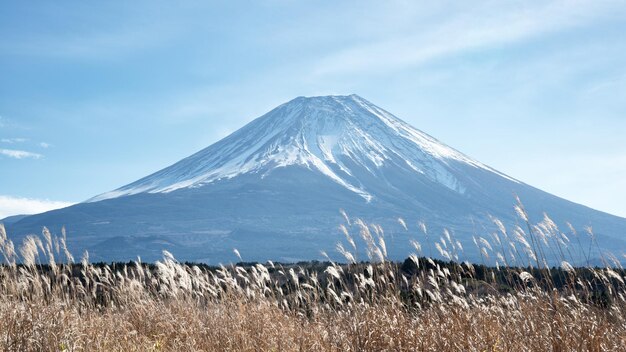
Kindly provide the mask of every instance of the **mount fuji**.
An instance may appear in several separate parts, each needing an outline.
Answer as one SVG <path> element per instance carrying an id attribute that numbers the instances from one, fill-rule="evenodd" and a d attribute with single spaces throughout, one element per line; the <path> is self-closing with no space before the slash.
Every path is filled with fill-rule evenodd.
<path id="1" fill-rule="evenodd" d="M 626 250 L 626 219 L 591 209 L 544 192 L 479 162 L 446 145 L 359 96 L 345 96 L 300 97 L 281 105 L 214 144 L 162 170 L 116 190 L 102 194 L 70 207 L 27 217 L 7 225 L 10 234 L 19 239 L 30 233 L 38 233 L 44 225 L 56 233 L 65 225 L 68 236 L 68 245 L 73 252 L 89 251 L 92 260 L 129 260 L 141 256 L 145 261 L 158 259 L 162 249 L 167 249 L 179 259 L 212 263 L 237 261 L 232 249 L 236 247 L 247 261 L 273 260 L 287 262 L 320 258 L 320 250 L 331 252 L 341 237 L 337 226 L 345 221 L 338 209 L 344 209 L 352 217 L 379 224 L 385 229 L 388 255 L 393 259 L 405 258 L 410 252 L 409 238 L 424 240 L 417 228 L 418 220 L 427 223 L 434 242 L 446 227 L 464 247 L 468 260 L 479 260 L 479 251 L 473 248 L 472 236 L 488 234 L 495 229 L 490 217 L 496 217 L 509 227 L 519 223 L 513 208 L 519 196 L 532 221 L 542 220 L 545 212 L 563 229 L 568 221 L 576 230 L 592 225 L 599 244 L 598 249 Z M 408 231 L 396 221 L 400 216 L 408 225 Z"/>

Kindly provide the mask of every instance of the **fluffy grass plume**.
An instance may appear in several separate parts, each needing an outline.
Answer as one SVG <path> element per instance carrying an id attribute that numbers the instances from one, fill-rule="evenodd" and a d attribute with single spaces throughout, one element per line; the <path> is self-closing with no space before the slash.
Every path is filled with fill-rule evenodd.
<path id="1" fill-rule="evenodd" d="M 626 351 L 626 297 L 624 270 L 613 265 L 581 268 L 570 265 L 568 253 L 574 251 L 553 222 L 546 220 L 525 230 L 518 226 L 510 232 L 495 219 L 499 232 L 489 236 L 479 236 L 474 240 L 478 250 L 496 261 L 495 267 L 460 262 L 464 249 L 449 231 L 434 244 L 446 262 L 423 257 L 418 240 L 410 242 L 415 250 L 403 264 L 387 261 L 385 237 L 382 227 L 359 220 L 351 221 L 343 211 L 347 224 L 340 228 L 347 243 L 336 246 L 347 264 L 282 265 L 273 263 L 211 267 L 178 263 L 170 252 L 164 252 L 162 260 L 152 265 L 136 262 L 132 264 L 96 265 L 89 262 L 88 252 L 77 265 L 66 247 L 65 236 L 56 237 L 45 228 L 41 237 L 29 236 L 17 250 L 0 224 L 0 249 L 4 263 L 0 268 L 0 350 L 7 351 L 548 351 Z M 360 236 L 367 245 L 368 261 L 358 263 L 354 236 Z M 552 253 L 563 269 L 548 268 L 546 253 Z M 418 226 L 429 243 L 425 224 Z M 405 229 L 410 230 L 404 220 L 398 219 Z M 522 219 L 527 216 L 519 207 Z"/>

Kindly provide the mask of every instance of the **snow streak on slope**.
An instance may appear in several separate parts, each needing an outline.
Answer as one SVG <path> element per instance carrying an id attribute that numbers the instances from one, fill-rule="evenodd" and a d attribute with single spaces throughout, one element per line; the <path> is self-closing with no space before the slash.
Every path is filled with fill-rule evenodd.
<path id="1" fill-rule="evenodd" d="M 180 189 L 200 187 L 218 180 L 231 178 L 244 174 L 255 174 L 263 178 L 277 168 L 296 166 L 304 167 L 322 174 L 347 189 L 370 201 L 374 196 L 361 180 L 364 172 L 376 177 L 385 174 L 381 169 L 410 172 L 442 185 L 455 192 L 463 194 L 466 189 L 459 174 L 449 165 L 450 161 L 459 162 L 491 172 L 513 181 L 517 181 L 486 166 L 447 146 L 359 96 L 300 97 L 280 106 L 209 147 L 171 166 L 117 190 L 94 197 L 89 201 L 96 201 L 141 193 L 165 193 Z"/>

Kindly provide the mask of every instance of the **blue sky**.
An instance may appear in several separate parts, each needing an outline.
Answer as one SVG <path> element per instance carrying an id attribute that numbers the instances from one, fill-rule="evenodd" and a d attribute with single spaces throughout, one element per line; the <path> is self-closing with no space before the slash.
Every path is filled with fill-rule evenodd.
<path id="1" fill-rule="evenodd" d="M 626 5 L 619 1 L 487 1 L 483 2 L 345 1 L 185 2 L 181 5 L 163 1 L 51 2 L 5 2 L 0 2 L 0 217 L 17 213 L 36 212 L 74 202 L 117 188 L 166 166 L 214 142 L 278 105 L 300 95 L 359 94 L 440 140 L 501 171 L 554 194 L 617 215 L 626 216 L 626 20 Z"/>

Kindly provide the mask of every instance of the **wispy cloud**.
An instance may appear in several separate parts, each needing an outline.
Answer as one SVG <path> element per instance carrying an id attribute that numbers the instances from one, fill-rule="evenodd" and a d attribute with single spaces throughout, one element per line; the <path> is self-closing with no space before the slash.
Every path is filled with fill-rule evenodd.
<path id="1" fill-rule="evenodd" d="M 600 93 L 604 93 L 608 91 L 625 91 L 620 88 L 626 86 L 626 74 L 623 74 L 616 77 L 611 77 L 607 79 L 602 80 L 592 85 L 587 89 L 587 93 L 592 94 Z"/>
<path id="2" fill-rule="evenodd" d="M 25 138 L 2 138 L 1 140 L 0 138 L 0 142 L 9 144 L 22 143 L 23 143 L 29 140 Z"/>
<path id="3" fill-rule="evenodd" d="M 42 213 L 50 210 L 62 208 L 72 205 L 74 203 L 68 202 L 26 198 L 0 195 L 0 219 L 14 215 L 22 215 Z"/>
<path id="4" fill-rule="evenodd" d="M 0 50 L 9 55 L 23 55 L 36 57 L 83 60 L 108 60 L 123 57 L 161 46 L 177 36 L 179 29 L 175 26 L 169 26 L 166 22 L 148 23 L 138 21 L 134 23 L 128 18 L 119 18 L 108 26 L 90 26 L 84 22 L 76 23 L 74 28 L 81 29 L 67 32 L 60 31 L 42 32 L 46 34 L 36 31 L 13 37 L 8 35 L 0 39 Z M 94 20 L 94 18 L 83 15 L 85 21 Z M 93 15 L 96 19 L 99 15 Z"/>
<path id="5" fill-rule="evenodd" d="M 39 146 L 45 149 L 49 148 L 52 145 L 50 144 L 45 142 L 41 142 L 40 141 Z"/>
<path id="6" fill-rule="evenodd" d="M 21 123 L 19 123 L 14 119 L 6 117 L 6 115 L 0 115 L 0 128 L 8 130 L 20 130 L 18 131 L 28 130 L 29 128 Z M 0 52 L 2 51 L 1 42 L 0 44 Z M 5 135 L 6 137 L 6 133 L 4 133 Z M 12 138 L 7 138 L 10 139 Z"/>
<path id="7" fill-rule="evenodd" d="M 0 149 L 0 155 L 3 155 L 11 158 L 18 159 L 32 158 L 33 159 L 39 159 L 43 157 L 44 156 L 40 154 L 27 151 L 10 149 Z"/>
<path id="8" fill-rule="evenodd" d="M 433 61 L 439 58 L 475 49 L 514 42 L 544 34 L 592 22 L 603 16 L 611 16 L 611 2 L 578 2 L 560 1 L 541 3 L 537 6 L 520 6 L 503 8 L 495 3 L 490 3 L 486 6 L 476 6 L 472 3 L 470 8 L 464 9 L 440 24 L 415 30 L 408 34 L 401 32 L 396 36 L 387 37 L 383 40 L 362 43 L 334 53 L 322 59 L 313 71 L 314 75 L 324 75 L 379 71 L 399 70 Z"/>

